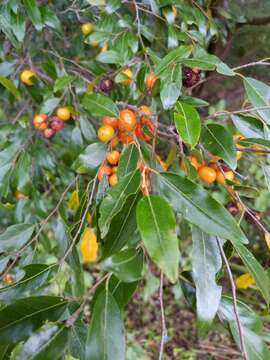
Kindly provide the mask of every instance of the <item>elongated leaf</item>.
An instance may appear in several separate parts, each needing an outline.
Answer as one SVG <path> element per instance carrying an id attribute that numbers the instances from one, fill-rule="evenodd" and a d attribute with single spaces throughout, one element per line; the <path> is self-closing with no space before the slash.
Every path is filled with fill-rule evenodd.
<path id="1" fill-rule="evenodd" d="M 180 91 L 179 87 L 177 87 L 176 83 L 172 82 L 174 83 L 165 84 L 162 89 L 160 93 L 160 97 L 163 107 L 165 110 L 169 109 L 173 106 L 174 106 L 176 102 L 180 95 Z"/>
<path id="2" fill-rule="evenodd" d="M 216 280 L 216 275 L 222 266 L 222 262 L 216 238 L 205 233 L 195 226 L 192 232 L 192 241 L 193 245 L 192 256 L 192 267 L 193 277 L 196 288 L 196 306 L 198 319 L 202 324 L 211 322 L 214 318 L 218 309 L 221 298 L 222 287 L 217 285 Z"/>
<path id="3" fill-rule="evenodd" d="M 119 308 L 112 295 L 107 291 L 102 291 L 98 297 L 95 303 L 86 345 L 86 359 L 97 360 L 103 359 L 118 360 L 125 360 L 125 350 L 124 327 Z"/>
<path id="4" fill-rule="evenodd" d="M 0 235 L 0 252 L 9 252 L 18 249 L 24 245 L 31 237 L 33 233 L 35 227 L 31 224 L 16 224 L 18 225 L 13 225 L 7 228 L 5 232 Z"/>
<path id="5" fill-rule="evenodd" d="M 68 335 L 69 331 L 67 327 L 50 324 L 46 324 L 40 329 L 31 336 L 24 344 L 20 350 L 16 355 L 15 360 L 45 360 L 56 359 L 62 356 L 65 352 L 67 345 L 68 339 Z"/>
<path id="6" fill-rule="evenodd" d="M 234 124 L 241 134 L 245 136 L 246 137 L 251 137 L 255 138 L 257 137 L 264 138 L 264 133 L 263 126 L 263 122 L 256 118 L 251 116 L 239 115 L 232 115 L 231 117 Z"/>
<path id="7" fill-rule="evenodd" d="M 37 5 L 36 0 L 23 0 L 23 3 L 27 13 L 36 29 L 37 30 L 39 31 L 42 30 L 43 26 L 41 15 L 39 9 Z"/>
<path id="8" fill-rule="evenodd" d="M 83 98 L 82 105 L 85 109 L 87 111 L 94 116 L 105 116 L 118 117 L 119 115 L 119 111 L 117 107 L 113 101 L 110 98 L 100 94 L 96 94 L 94 93 L 90 95 L 87 95 Z"/>
<path id="9" fill-rule="evenodd" d="M 123 63 L 123 60 L 120 54 L 116 51 L 112 50 L 107 50 L 109 51 L 101 52 L 100 52 L 96 59 L 98 59 L 96 60 L 103 63 L 114 64 L 119 64 Z"/>
<path id="10" fill-rule="evenodd" d="M 258 107 L 262 107 L 269 106 L 270 96 L 270 87 L 265 84 L 262 82 L 255 79 L 249 77 L 244 79 L 244 84 L 247 95 L 249 100 L 255 108 Z M 257 111 L 260 115 L 265 121 L 266 123 L 270 124 L 270 109 L 265 109 L 267 110 L 259 110 Z"/>
<path id="11" fill-rule="evenodd" d="M 70 84 L 72 83 L 72 82 L 75 78 L 74 76 L 66 75 L 65 76 L 59 77 L 56 81 L 54 85 L 54 92 L 61 90 L 66 87 Z"/>
<path id="12" fill-rule="evenodd" d="M 218 202 L 209 195 L 208 191 L 201 186 L 194 183 L 183 176 L 170 173 L 164 173 L 156 175 L 156 179 L 159 184 L 161 193 L 165 196 L 175 209 L 177 211 L 183 215 L 188 221 L 202 229 L 205 232 L 209 234 L 233 241 L 236 239 L 244 243 L 248 242 L 245 236 L 230 213 Z"/>
<path id="13" fill-rule="evenodd" d="M 163 72 L 170 66 L 177 62 L 183 58 L 187 58 L 189 55 L 191 51 L 191 49 L 187 46 L 181 46 L 177 48 L 172 50 L 159 62 L 157 67 L 156 68 L 155 73 L 156 75 L 160 75 Z"/>
<path id="14" fill-rule="evenodd" d="M 148 253 L 151 258 L 160 268 L 164 272 L 171 282 L 176 282 L 178 277 L 179 257 L 178 240 L 176 234 L 176 220 L 172 209 L 165 199 L 156 195 L 149 196 L 146 196 L 141 199 L 137 207 L 137 224 L 145 246 Z"/>
<path id="15" fill-rule="evenodd" d="M 174 113 L 174 119 L 177 131 L 183 141 L 191 145 L 193 148 L 198 142 L 200 135 L 201 126 L 199 114 L 193 106 L 183 103 L 179 101 L 176 106 L 176 111 L 178 111 Z"/>
<path id="16" fill-rule="evenodd" d="M 95 141 L 96 137 L 96 132 L 94 128 L 89 119 L 85 115 L 81 113 L 79 121 L 80 121 L 80 127 L 83 135 L 85 139 L 92 142 Z"/>
<path id="17" fill-rule="evenodd" d="M 103 143 L 99 142 L 88 145 L 86 148 L 79 156 L 75 161 L 73 165 L 73 167 L 77 172 L 82 174 L 85 173 L 94 172 L 97 168 L 103 161 L 105 157 L 106 153 L 106 147 Z"/>
<path id="18" fill-rule="evenodd" d="M 69 343 L 70 352 L 72 356 L 81 360 L 86 360 L 85 355 L 85 351 L 87 335 L 88 328 L 87 324 L 82 321 L 81 316 L 80 318 L 76 320 L 76 322 L 72 325 L 71 329 L 70 344 Z"/>
<path id="19" fill-rule="evenodd" d="M 12 304 L 5 307 L 0 310 L 0 344 L 15 343 L 27 339 L 30 335 L 46 321 L 57 321 L 63 313 L 69 303 L 60 297 L 48 296 L 38 296 L 36 297 L 30 297 L 17 300 Z"/>
<path id="20" fill-rule="evenodd" d="M 139 188 L 140 184 L 140 178 L 141 178 L 139 170 L 135 170 L 124 177 L 113 187 L 108 191 L 100 206 L 100 212 L 99 225 L 102 239 L 104 238 L 108 232 L 112 219 L 121 211 L 128 196 L 132 194 L 136 194 Z"/>
<path id="21" fill-rule="evenodd" d="M 201 140 L 208 151 L 212 153 L 213 155 L 220 156 L 232 169 L 236 169 L 237 164 L 236 155 L 236 151 L 232 135 L 226 130 L 224 126 L 217 124 L 208 124 L 202 128 Z"/>
<path id="22" fill-rule="evenodd" d="M 12 82 L 12 81 L 7 78 L 3 76 L 0 76 L 0 84 L 3 86 L 17 98 L 20 98 L 20 93 L 19 91 Z"/>
<path id="23" fill-rule="evenodd" d="M 121 177 L 136 169 L 137 168 L 137 164 L 139 157 L 139 152 L 137 146 L 134 144 L 130 144 L 125 147 L 124 148 L 121 154 L 120 160 L 118 166 L 117 173 L 119 177 Z"/>
<path id="24" fill-rule="evenodd" d="M 7 304 L 11 303 L 14 299 L 18 299 L 30 294 L 33 295 L 33 292 L 43 285 L 44 285 L 48 278 L 51 268 L 49 266 L 41 264 L 31 264 L 24 267 L 25 275 L 21 280 L 9 286 L 0 289 L 0 302 Z"/>
<path id="25" fill-rule="evenodd" d="M 139 254 L 134 248 L 130 248 L 122 251 L 108 258 L 103 262 L 103 266 L 106 271 L 110 271 L 120 280 L 124 282 L 134 282 L 140 279 L 142 275 L 143 263 L 143 254 L 140 250 Z"/>
<path id="26" fill-rule="evenodd" d="M 139 192 L 134 195 L 133 194 L 128 197 L 122 209 L 113 219 L 110 225 L 109 231 L 104 239 L 104 246 L 103 251 L 102 258 L 105 258 L 119 251 L 126 245 L 130 238 L 135 232 L 137 227 L 136 220 L 136 208 L 137 204 L 140 199 L 140 194 Z"/>
<path id="27" fill-rule="evenodd" d="M 270 352 L 265 342 L 263 337 L 262 330 L 263 325 L 261 320 L 258 315 L 256 315 L 254 311 L 245 304 L 238 300 L 237 303 L 238 311 L 240 315 L 240 321 L 242 329 L 244 341 L 248 357 L 248 360 L 266 360 L 270 358 Z M 241 349 L 239 333 L 237 323 L 235 316 L 232 299 L 224 296 L 221 302 L 218 313 L 222 321 L 228 322 L 231 331 L 235 341 L 237 344 L 239 349 Z"/>

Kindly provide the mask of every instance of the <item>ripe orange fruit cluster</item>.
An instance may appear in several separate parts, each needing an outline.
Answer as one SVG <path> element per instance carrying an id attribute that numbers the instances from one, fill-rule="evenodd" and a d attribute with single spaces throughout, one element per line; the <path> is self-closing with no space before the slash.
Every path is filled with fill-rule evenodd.
<path id="1" fill-rule="evenodd" d="M 49 116 L 43 113 L 36 114 L 33 119 L 33 124 L 36 129 L 42 133 L 45 138 L 51 138 L 57 132 L 64 128 L 64 121 L 69 120 L 71 116 L 69 109 L 66 107 L 59 107 L 56 112 L 56 116 L 49 117 Z"/>
<path id="2" fill-rule="evenodd" d="M 222 185 L 226 185 L 226 180 L 233 181 L 234 179 L 234 172 L 226 167 L 222 171 L 220 168 L 217 164 L 217 163 L 213 161 L 208 163 L 203 162 L 201 164 L 195 156 L 189 156 L 186 158 L 188 158 L 192 166 L 197 170 L 199 178 L 204 182 L 210 184 L 216 182 Z M 187 171 L 186 165 L 183 159 L 180 163 L 181 168 L 184 172 L 188 172 Z"/>
<path id="3" fill-rule="evenodd" d="M 117 172 L 117 166 L 120 159 L 120 152 L 116 150 L 111 150 L 113 151 L 108 152 L 106 156 L 106 163 L 102 165 L 99 169 L 99 170 L 97 175 L 100 182 L 104 175 L 108 176 L 108 180 L 111 187 L 112 186 L 116 185 L 118 181 Z"/>

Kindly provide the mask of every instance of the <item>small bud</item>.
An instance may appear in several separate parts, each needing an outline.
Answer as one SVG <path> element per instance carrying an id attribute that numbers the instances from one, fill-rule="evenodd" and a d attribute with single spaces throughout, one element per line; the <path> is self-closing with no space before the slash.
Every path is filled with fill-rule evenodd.
<path id="1" fill-rule="evenodd" d="M 111 91 L 111 90 L 113 86 L 113 81 L 110 79 L 102 79 L 99 84 L 99 86 L 100 90 L 106 93 L 110 91 Z"/>

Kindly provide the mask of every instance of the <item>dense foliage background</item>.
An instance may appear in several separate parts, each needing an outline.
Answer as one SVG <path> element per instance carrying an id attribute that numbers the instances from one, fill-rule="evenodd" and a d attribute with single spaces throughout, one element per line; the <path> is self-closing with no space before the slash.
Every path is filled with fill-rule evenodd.
<path id="1" fill-rule="evenodd" d="M 108 359 L 269 359 L 269 272 L 270 106 L 269 67 L 270 1 L 152 0 L 148 1 L 90 0 L 81 1 L 3 0 L 0 6 L 0 254 L 0 359 Z"/>

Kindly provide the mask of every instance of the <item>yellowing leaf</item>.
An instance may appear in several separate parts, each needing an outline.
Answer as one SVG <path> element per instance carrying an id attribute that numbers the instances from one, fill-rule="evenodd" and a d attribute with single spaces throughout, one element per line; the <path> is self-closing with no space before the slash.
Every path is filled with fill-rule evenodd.
<path id="1" fill-rule="evenodd" d="M 270 252 L 270 233 L 266 232 L 268 233 L 265 233 L 265 239 L 267 246 Z"/>
<path id="2" fill-rule="evenodd" d="M 82 256 L 83 262 L 92 262 L 96 261 L 98 253 L 98 245 L 96 236 L 92 228 L 86 228 L 82 237 L 80 247 L 80 251 Z"/>
<path id="3" fill-rule="evenodd" d="M 68 204 L 68 208 L 72 210 L 74 210 L 78 207 L 79 203 L 79 197 L 78 190 L 76 190 L 72 192 L 69 199 Z"/>
<path id="4" fill-rule="evenodd" d="M 240 276 L 236 278 L 235 283 L 237 288 L 240 289 L 246 289 L 252 285 L 255 284 L 255 280 L 254 279 L 250 273 L 245 273 Z"/>

